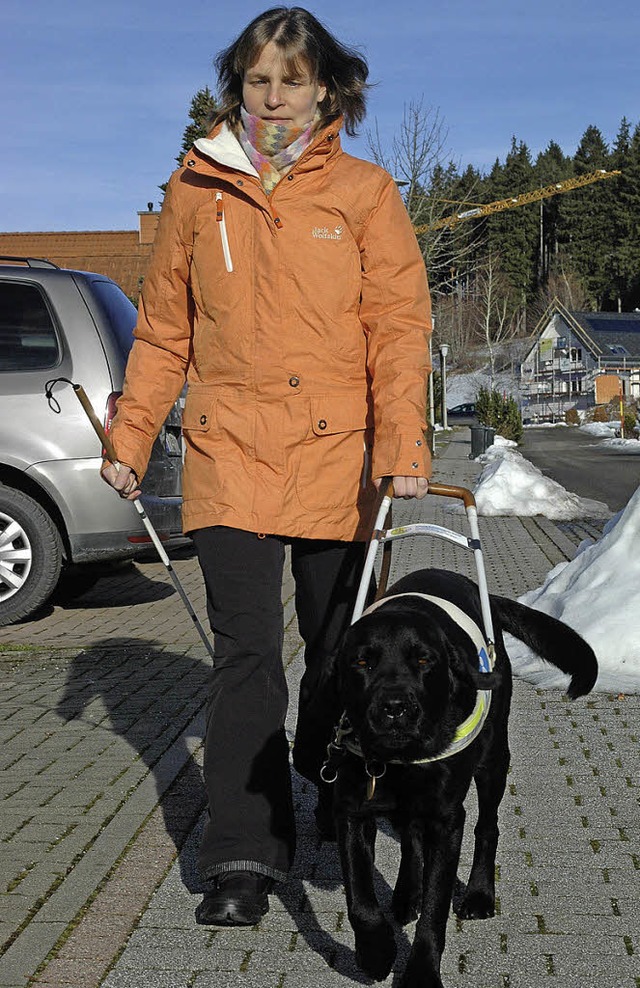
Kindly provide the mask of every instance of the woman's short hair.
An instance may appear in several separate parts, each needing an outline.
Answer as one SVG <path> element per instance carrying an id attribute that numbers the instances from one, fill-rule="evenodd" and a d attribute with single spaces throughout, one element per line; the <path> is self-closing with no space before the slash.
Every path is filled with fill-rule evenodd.
<path id="1" fill-rule="evenodd" d="M 327 95 L 320 105 L 320 128 L 343 116 L 346 133 L 353 135 L 357 124 L 363 120 L 366 112 L 365 94 L 367 89 L 368 65 L 356 50 L 341 43 L 308 11 L 300 7 L 276 7 L 263 12 L 251 22 L 234 42 L 221 52 L 214 60 L 219 79 L 219 105 L 214 119 L 216 123 L 226 119 L 232 127 L 239 123 L 244 73 L 258 60 L 263 49 L 270 42 L 274 42 L 281 52 L 286 65 L 292 73 L 310 72 L 313 80 L 327 86 Z"/>

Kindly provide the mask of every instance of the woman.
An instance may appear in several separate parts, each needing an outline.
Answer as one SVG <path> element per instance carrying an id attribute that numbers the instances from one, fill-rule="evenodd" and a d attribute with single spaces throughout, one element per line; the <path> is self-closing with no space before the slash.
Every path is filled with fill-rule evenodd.
<path id="1" fill-rule="evenodd" d="M 343 153 L 338 133 L 343 125 L 350 134 L 364 115 L 367 66 L 357 54 L 338 43 L 311 14 L 300 8 L 274 8 L 257 17 L 217 59 L 222 106 L 209 137 L 199 140 L 169 183 L 141 301 L 138 325 L 112 435 L 121 465 L 104 464 L 103 477 L 126 497 L 137 497 L 154 438 L 186 380 L 189 385 L 182 423 L 186 445 L 183 521 L 194 541 L 205 580 L 216 657 L 208 706 L 204 770 L 210 814 L 201 843 L 200 865 L 208 890 L 196 916 L 204 924 L 253 925 L 266 911 L 271 883 L 285 879 L 293 858 L 295 838 L 285 721 L 288 698 L 282 664 L 283 618 L 281 587 L 285 544 L 290 546 L 299 628 L 306 648 L 294 759 L 297 770 L 316 783 L 331 725 L 310 723 L 305 708 L 323 660 L 348 624 L 379 479 L 393 475 L 396 497 L 420 497 L 427 493 L 428 451 L 424 438 L 425 384 L 428 371 L 429 299 L 424 265 L 407 214 L 392 177 L 378 167 Z M 327 799 L 321 794 L 319 823 L 326 825 Z"/>

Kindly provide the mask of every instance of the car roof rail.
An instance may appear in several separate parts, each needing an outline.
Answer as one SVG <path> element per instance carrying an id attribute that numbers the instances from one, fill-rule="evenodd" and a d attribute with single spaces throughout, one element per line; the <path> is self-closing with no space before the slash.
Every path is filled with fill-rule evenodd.
<path id="1" fill-rule="evenodd" d="M 0 262 L 4 263 L 9 262 L 22 264 L 29 267 L 38 268 L 46 268 L 59 269 L 59 265 L 47 259 L 29 257 L 6 255 L 0 255 Z"/>

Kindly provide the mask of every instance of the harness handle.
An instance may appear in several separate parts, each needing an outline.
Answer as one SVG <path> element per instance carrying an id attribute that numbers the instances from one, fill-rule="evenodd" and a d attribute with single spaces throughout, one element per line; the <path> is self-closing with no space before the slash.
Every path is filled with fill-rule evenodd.
<path id="1" fill-rule="evenodd" d="M 457 498 L 463 501 L 465 508 L 471 507 L 475 507 L 476 504 L 474 495 L 469 489 L 456 486 L 429 482 L 428 493 L 436 495 Z"/>
<path id="2" fill-rule="evenodd" d="M 374 510 L 374 519 L 371 539 L 376 538 L 379 530 L 383 528 L 389 529 L 393 526 L 391 500 L 394 496 L 393 479 L 390 475 L 382 478 Z M 465 509 L 476 506 L 474 495 L 469 489 L 451 485 L 429 482 L 428 493 L 435 495 L 456 498 L 463 501 Z M 379 600 L 385 593 L 387 588 L 392 558 L 392 541 L 384 541 L 379 579 L 374 601 Z M 388 507 L 383 517 L 381 512 L 387 498 Z"/>

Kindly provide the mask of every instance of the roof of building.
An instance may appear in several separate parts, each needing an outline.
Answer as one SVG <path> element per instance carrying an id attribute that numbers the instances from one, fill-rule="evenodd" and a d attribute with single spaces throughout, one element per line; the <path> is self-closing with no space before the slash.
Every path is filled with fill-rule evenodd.
<path id="1" fill-rule="evenodd" d="M 568 310 L 558 299 L 554 299 L 537 325 L 536 336 L 546 328 L 554 315 L 559 314 L 568 326 L 591 352 L 595 359 L 623 362 L 624 357 L 631 359 L 635 365 L 640 358 L 640 312 L 625 313 L 603 312 L 585 312 Z"/>
<path id="2" fill-rule="evenodd" d="M 605 358 L 623 356 L 640 357 L 640 312 L 626 313 L 609 313 L 571 312 L 572 315 L 598 347 Z"/>
<path id="3" fill-rule="evenodd" d="M 112 278 L 129 297 L 137 298 L 149 263 L 152 244 L 141 244 L 138 230 L 125 231 L 36 232 L 24 233 L 0 233 L 0 255 L 45 258 L 62 267 L 100 273 Z"/>

